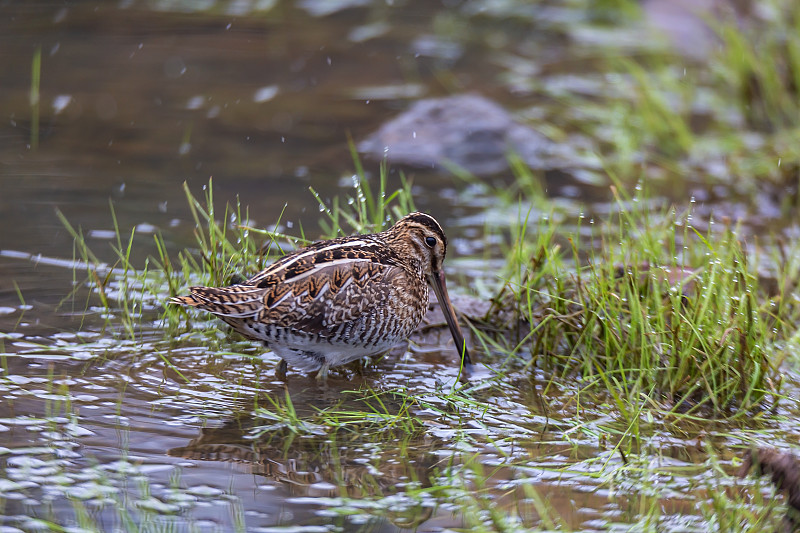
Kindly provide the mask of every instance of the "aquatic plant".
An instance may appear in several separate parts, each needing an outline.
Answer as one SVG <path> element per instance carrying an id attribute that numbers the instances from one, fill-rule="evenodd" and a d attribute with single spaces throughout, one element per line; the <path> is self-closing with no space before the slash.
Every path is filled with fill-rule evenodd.
<path id="1" fill-rule="evenodd" d="M 791 323 L 794 312 L 784 306 L 783 313 L 775 313 L 776 300 L 760 288 L 760 257 L 739 238 L 736 226 L 711 223 L 705 234 L 693 226 L 691 210 L 681 214 L 673 209 L 652 212 L 641 192 L 631 199 L 616 189 L 619 212 L 591 234 L 598 246 L 583 246 L 580 232 L 567 236 L 577 264 L 568 268 L 562 248 L 554 242 L 552 222 L 541 222 L 535 247 L 528 241 L 529 222 L 521 219 L 510 257 L 509 276 L 497 300 L 499 308 L 511 301 L 516 313 L 516 336 L 482 334 L 485 349 L 511 356 L 567 380 L 579 375 L 584 388 L 599 387 L 611 393 L 619 410 L 635 420 L 642 400 L 674 416 L 700 416 L 705 412 L 717 417 L 749 417 L 780 399 L 780 388 L 777 370 L 781 361 L 778 343 L 794 330 Z M 588 251 L 586 261 L 579 258 Z"/>

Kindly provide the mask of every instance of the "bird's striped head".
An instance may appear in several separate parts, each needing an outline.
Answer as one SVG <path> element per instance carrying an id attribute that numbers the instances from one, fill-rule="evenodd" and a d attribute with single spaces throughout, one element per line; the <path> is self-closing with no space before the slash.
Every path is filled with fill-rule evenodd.
<path id="1" fill-rule="evenodd" d="M 391 228 L 386 233 L 393 246 L 402 255 L 418 259 L 425 274 L 430 275 L 442 271 L 447 248 L 447 239 L 441 226 L 432 216 L 419 212 L 414 212 L 403 217 Z"/>
<path id="2" fill-rule="evenodd" d="M 398 254 L 411 254 L 406 256 L 420 261 L 420 266 L 428 281 L 433 288 L 452 334 L 455 344 L 465 366 L 471 364 L 471 359 L 456 315 L 447 292 L 443 263 L 446 254 L 447 240 L 441 225 L 431 216 L 424 213 L 416 212 L 405 216 L 386 232 L 387 238 Z"/>

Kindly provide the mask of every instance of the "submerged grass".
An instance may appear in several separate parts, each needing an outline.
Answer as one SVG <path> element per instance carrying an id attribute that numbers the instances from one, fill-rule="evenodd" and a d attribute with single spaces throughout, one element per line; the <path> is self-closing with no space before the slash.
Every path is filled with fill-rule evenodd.
<path id="1" fill-rule="evenodd" d="M 278 437 L 284 439 L 284 445 L 289 446 L 295 437 L 329 437 L 338 443 L 355 440 L 363 442 L 378 443 L 396 442 L 422 436 L 424 432 L 423 422 L 413 413 L 418 406 L 417 402 L 409 395 L 371 390 L 345 392 L 343 399 L 331 407 L 307 409 L 302 415 L 298 413 L 287 390 L 283 399 L 267 396 L 268 407 L 259 407 L 254 411 L 255 419 L 267 421 L 256 427 L 253 433 L 255 437 L 261 437 L 268 434 L 270 439 Z"/>

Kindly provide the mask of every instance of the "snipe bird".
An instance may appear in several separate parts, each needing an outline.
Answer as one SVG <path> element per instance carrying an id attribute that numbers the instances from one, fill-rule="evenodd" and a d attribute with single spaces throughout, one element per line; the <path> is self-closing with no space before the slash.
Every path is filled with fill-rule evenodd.
<path id="1" fill-rule="evenodd" d="M 317 242 L 285 256 L 248 280 L 228 287 L 190 287 L 190 295 L 172 298 L 169 303 L 198 308 L 213 313 L 247 338 L 262 341 L 282 358 L 277 371 L 278 377 L 285 378 L 287 364 L 304 371 L 318 371 L 317 379 L 325 379 L 329 369 L 367 356 L 381 354 L 409 337 L 424 317 L 429 303 L 428 282 L 433 287 L 464 365 L 472 364 L 465 341 L 447 292 L 443 265 L 448 241 L 440 224 L 430 215 L 417 212 L 405 216 L 389 229 L 375 234 L 358 235 Z"/>

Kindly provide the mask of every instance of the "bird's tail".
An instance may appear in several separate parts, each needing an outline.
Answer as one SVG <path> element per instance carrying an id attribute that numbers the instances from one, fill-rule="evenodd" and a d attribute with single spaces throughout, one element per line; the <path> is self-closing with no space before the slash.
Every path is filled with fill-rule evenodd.
<path id="1" fill-rule="evenodd" d="M 196 307 L 201 303 L 192 295 L 188 295 L 186 296 L 179 296 L 170 298 L 168 303 L 174 305 L 189 306 Z"/>
<path id="2" fill-rule="evenodd" d="M 174 297 L 168 301 L 172 304 L 194 307 L 207 311 L 219 316 L 239 317 L 256 315 L 263 306 L 264 289 L 243 285 L 235 285 L 227 287 L 189 287 L 190 295 Z"/>

